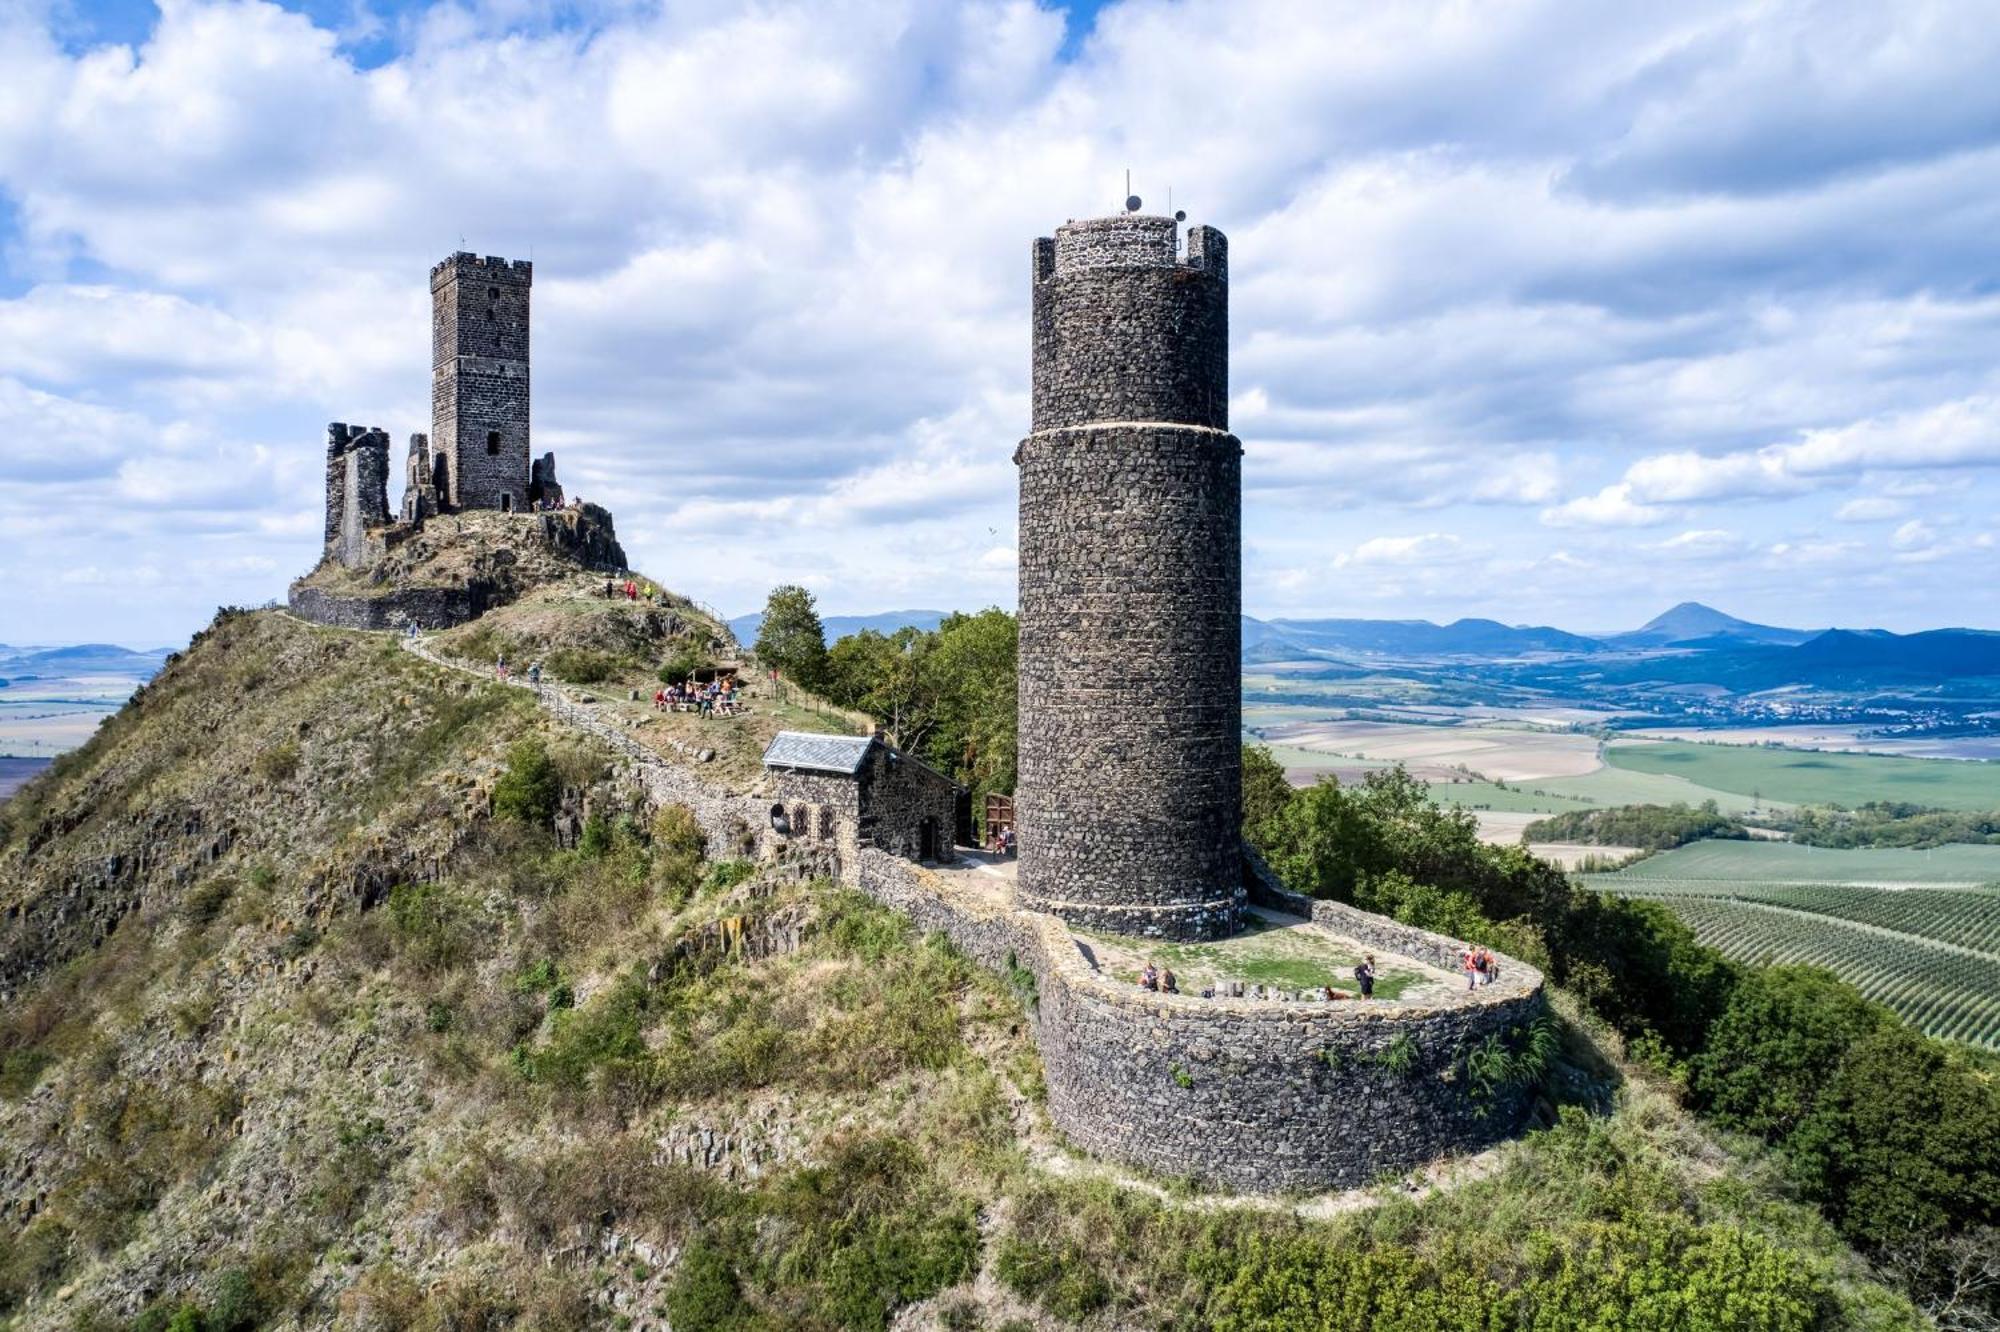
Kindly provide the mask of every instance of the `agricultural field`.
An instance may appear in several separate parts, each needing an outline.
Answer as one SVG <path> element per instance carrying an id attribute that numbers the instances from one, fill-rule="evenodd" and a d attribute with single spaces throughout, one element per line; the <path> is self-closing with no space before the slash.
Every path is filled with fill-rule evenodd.
<path id="1" fill-rule="evenodd" d="M 2000 991 L 1992 984 L 2000 956 L 1952 947 L 1907 934 L 1807 912 L 1726 899 L 1685 897 L 1669 903 L 1700 939 L 1736 960 L 1760 964 L 1803 963 L 1827 968 L 1929 1035 L 2000 1049 Z"/>
<path id="2" fill-rule="evenodd" d="M 1841 884 L 1874 887 L 1960 886 L 2000 883 L 2000 846 L 1950 845 L 1927 849 L 1827 849 L 1786 842 L 1709 840 L 1694 843 L 1649 858 L 1621 872 L 1618 878 L 1702 883 L 1716 885 L 1755 883 Z"/>
<path id="3" fill-rule="evenodd" d="M 1627 740 L 1610 744 L 1606 756 L 1613 768 L 1635 774 L 1676 777 L 1700 787 L 1789 804 L 1829 804 L 1852 807 L 1871 801 L 1901 801 L 1954 810 L 2000 809 L 2000 764 L 1965 760 L 1910 758 L 1868 754 L 1801 751 L 1736 745 Z"/>
<path id="4" fill-rule="evenodd" d="M 1661 902 L 1687 923 L 1701 939 L 1736 960 L 1753 963 L 1809 963 L 1834 971 L 1929 1034 L 2000 1049 L 2000 918 L 2000 847 L 1959 845 L 1923 850 L 1882 849 L 1826 850 L 1787 843 L 1706 841 L 1655 856 L 1615 873 L 1583 876 L 1590 888 Z"/>

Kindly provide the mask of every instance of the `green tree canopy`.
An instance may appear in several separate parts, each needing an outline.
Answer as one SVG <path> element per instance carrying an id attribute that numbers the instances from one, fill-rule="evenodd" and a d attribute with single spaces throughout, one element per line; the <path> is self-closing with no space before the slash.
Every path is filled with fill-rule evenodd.
<path id="1" fill-rule="evenodd" d="M 826 681 L 828 656 L 823 627 L 812 592 L 798 585 L 780 585 L 770 592 L 754 650 L 759 660 L 809 689 L 819 689 Z"/>

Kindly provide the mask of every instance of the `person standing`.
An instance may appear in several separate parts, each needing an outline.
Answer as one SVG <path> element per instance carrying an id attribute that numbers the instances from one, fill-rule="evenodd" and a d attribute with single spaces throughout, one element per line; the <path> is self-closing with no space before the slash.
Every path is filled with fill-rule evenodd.
<path id="1" fill-rule="evenodd" d="M 1376 977 L 1373 953 L 1365 955 L 1363 961 L 1355 968 L 1354 975 L 1359 985 L 1361 997 L 1365 999 L 1371 998 Z"/>

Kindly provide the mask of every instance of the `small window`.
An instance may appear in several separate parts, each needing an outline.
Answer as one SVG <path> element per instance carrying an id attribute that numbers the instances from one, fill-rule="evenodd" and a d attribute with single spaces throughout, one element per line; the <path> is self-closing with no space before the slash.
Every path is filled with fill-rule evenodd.
<path id="1" fill-rule="evenodd" d="M 496 301 L 499 295 L 497 286 L 493 287 L 489 287 L 489 299 Z"/>
<path id="2" fill-rule="evenodd" d="M 488 431 L 486 437 L 486 452 L 491 456 L 496 456 L 500 451 L 500 431 Z"/>

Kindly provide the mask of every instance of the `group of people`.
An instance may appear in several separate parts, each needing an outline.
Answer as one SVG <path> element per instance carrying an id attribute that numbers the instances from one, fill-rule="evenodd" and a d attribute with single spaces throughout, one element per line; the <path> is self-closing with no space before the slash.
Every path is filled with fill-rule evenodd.
<path id="1" fill-rule="evenodd" d="M 1467 945 L 1460 953 L 1461 970 L 1467 978 L 1469 990 L 1492 983 L 1498 976 L 1498 959 L 1491 950 L 1482 946 Z"/>
<path id="2" fill-rule="evenodd" d="M 510 667 L 504 652 L 496 655 L 496 678 L 503 683 L 509 679 Z M 527 677 L 531 686 L 539 688 L 542 671 L 541 662 L 538 660 L 531 663 L 527 671 Z"/>
<path id="3" fill-rule="evenodd" d="M 628 578 L 621 583 L 612 578 L 607 578 L 604 585 L 603 594 L 606 599 L 611 600 L 622 596 L 626 599 L 632 601 L 643 599 L 650 603 L 656 600 L 659 590 L 651 583 Z"/>
<path id="4" fill-rule="evenodd" d="M 653 704 L 657 711 L 694 712 L 703 717 L 714 715 L 733 716 L 741 712 L 740 691 L 733 677 L 722 677 L 704 684 L 692 681 L 667 685 L 654 693 Z"/>
<path id="5" fill-rule="evenodd" d="M 1161 968 L 1149 959 L 1140 976 L 1140 988 L 1159 993 L 1178 993 L 1177 979 L 1171 968 Z"/>
<path id="6" fill-rule="evenodd" d="M 1013 856 L 1017 849 L 1016 833 L 1010 828 L 996 828 L 989 831 L 988 844 L 990 850 L 1002 856 Z"/>

